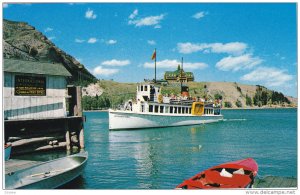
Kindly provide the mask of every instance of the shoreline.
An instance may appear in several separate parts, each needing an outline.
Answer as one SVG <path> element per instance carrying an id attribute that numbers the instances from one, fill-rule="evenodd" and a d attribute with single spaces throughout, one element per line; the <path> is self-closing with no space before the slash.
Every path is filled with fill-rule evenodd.
<path id="1" fill-rule="evenodd" d="M 268 109 L 296 109 L 299 107 L 249 107 L 247 108 L 222 108 L 222 110 L 253 110 Z"/>
<path id="2" fill-rule="evenodd" d="M 249 107 L 247 108 L 222 108 L 222 110 L 253 110 L 268 109 L 296 109 L 299 107 Z M 83 112 L 108 112 L 108 109 L 103 109 L 105 110 L 83 110 Z"/>

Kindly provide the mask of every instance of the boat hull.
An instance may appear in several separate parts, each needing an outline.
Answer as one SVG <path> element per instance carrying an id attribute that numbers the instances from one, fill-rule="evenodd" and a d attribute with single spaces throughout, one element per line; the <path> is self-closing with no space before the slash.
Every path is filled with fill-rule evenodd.
<path id="1" fill-rule="evenodd" d="M 177 126 L 198 125 L 208 123 L 217 122 L 223 120 L 223 115 L 204 115 L 200 116 L 186 115 L 176 115 L 154 114 L 144 114 L 122 111 L 115 111 L 109 110 L 109 130 L 136 129 L 148 128 L 167 127 Z"/>
<path id="2" fill-rule="evenodd" d="M 53 189 L 61 186 L 71 181 L 80 175 L 81 175 L 86 164 L 88 157 L 87 152 L 81 153 L 42 163 L 29 168 L 11 173 L 5 175 L 5 189 Z"/>
<path id="3" fill-rule="evenodd" d="M 9 160 L 11 152 L 12 145 L 11 144 L 5 147 L 5 160 Z"/>
<path id="4" fill-rule="evenodd" d="M 237 161 L 226 163 L 216 166 L 210 168 L 197 174 L 191 178 L 178 185 L 175 189 L 208 189 L 229 188 L 251 188 L 258 171 L 258 166 L 255 160 L 251 158 L 248 158 Z"/>

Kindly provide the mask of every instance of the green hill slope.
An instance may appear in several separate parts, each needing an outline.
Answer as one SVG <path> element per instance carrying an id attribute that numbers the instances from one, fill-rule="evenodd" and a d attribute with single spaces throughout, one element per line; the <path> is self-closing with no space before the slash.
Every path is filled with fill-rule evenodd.
<path id="1" fill-rule="evenodd" d="M 187 84 L 189 87 L 189 92 L 192 97 L 201 97 L 214 100 L 215 98 L 222 99 L 223 107 L 236 108 L 244 108 L 267 107 L 293 107 L 297 106 L 297 99 L 285 96 L 281 93 L 270 90 L 262 86 L 248 85 L 241 84 L 233 82 L 191 82 Z M 87 94 L 92 94 L 92 91 L 88 92 L 86 87 L 82 90 L 85 91 L 83 99 L 83 106 L 85 110 L 98 109 L 105 109 L 111 107 L 115 107 L 129 99 L 135 99 L 136 87 L 136 83 L 120 83 L 113 81 L 100 80 L 96 85 L 102 93 L 92 97 Z M 177 95 L 180 94 L 180 83 L 162 86 L 162 94 L 173 94 Z"/>

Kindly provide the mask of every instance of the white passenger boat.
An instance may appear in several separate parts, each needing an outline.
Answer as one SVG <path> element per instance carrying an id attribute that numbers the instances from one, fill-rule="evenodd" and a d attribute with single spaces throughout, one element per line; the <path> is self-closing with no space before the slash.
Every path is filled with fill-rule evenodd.
<path id="1" fill-rule="evenodd" d="M 221 113 L 221 102 L 207 102 L 200 98 L 190 98 L 188 91 L 188 87 L 183 87 L 181 96 L 177 97 L 163 96 L 161 93 L 161 88 L 159 85 L 152 83 L 145 83 L 137 85 L 136 101 L 131 100 L 127 101 L 121 109 L 109 109 L 109 130 L 134 129 L 164 127 L 176 126 L 193 125 L 216 122 L 223 120 L 223 116 Z"/>

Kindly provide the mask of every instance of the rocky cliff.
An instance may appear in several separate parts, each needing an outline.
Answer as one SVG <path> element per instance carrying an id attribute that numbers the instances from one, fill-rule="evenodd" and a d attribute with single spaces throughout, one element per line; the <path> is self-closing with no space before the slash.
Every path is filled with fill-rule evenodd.
<path id="1" fill-rule="evenodd" d="M 18 59 L 39 61 L 54 62 L 63 64 L 68 71 L 73 75 L 68 81 L 70 83 L 75 83 L 81 81 L 88 83 L 96 79 L 84 66 L 84 65 L 77 61 L 76 59 L 60 49 L 54 44 L 44 35 L 33 27 L 26 23 L 22 22 L 16 22 L 3 19 L 3 54 L 4 58 L 14 58 Z"/>

